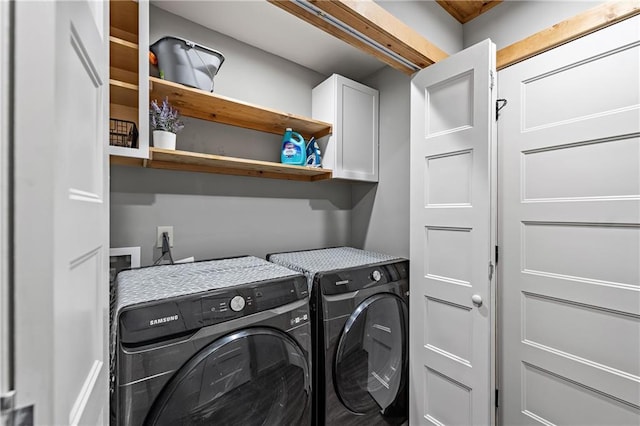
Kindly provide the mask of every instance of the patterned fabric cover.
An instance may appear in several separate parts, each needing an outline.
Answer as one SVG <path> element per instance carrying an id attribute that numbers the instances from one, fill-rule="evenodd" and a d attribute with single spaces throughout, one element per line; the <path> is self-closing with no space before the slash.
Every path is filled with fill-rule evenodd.
<path id="1" fill-rule="evenodd" d="M 317 272 L 325 272 L 335 270 L 359 267 L 390 261 L 400 261 L 405 259 L 394 256 L 348 247 L 337 247 L 324 249 L 285 253 L 272 254 L 269 258 L 270 261 L 302 273 L 307 277 L 310 294 L 314 276 Z"/>
<path id="2" fill-rule="evenodd" d="M 127 306 L 222 288 L 297 275 L 294 271 L 253 256 L 171 265 L 165 265 L 121 271 L 116 278 L 116 312 Z"/>

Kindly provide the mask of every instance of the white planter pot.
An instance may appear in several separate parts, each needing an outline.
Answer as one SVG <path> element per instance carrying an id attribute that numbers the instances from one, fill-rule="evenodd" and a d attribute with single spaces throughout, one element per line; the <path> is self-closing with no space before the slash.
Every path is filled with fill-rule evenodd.
<path id="1" fill-rule="evenodd" d="M 176 146 L 176 134 L 171 132 L 159 130 L 153 130 L 153 141 L 154 147 L 158 148 L 171 150 L 175 150 Z"/>

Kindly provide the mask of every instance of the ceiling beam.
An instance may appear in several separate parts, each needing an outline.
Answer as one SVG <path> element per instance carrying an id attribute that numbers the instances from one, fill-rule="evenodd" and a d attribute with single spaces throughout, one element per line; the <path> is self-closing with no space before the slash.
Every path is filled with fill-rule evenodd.
<path id="1" fill-rule="evenodd" d="M 636 15 L 640 14 L 640 0 L 613 0 L 594 7 L 573 17 L 563 21 L 504 48 L 497 51 L 497 69 L 500 70 L 566 43 Z"/>
<path id="2" fill-rule="evenodd" d="M 502 2 L 502 0 L 436 0 L 436 2 L 458 21 L 463 24 L 477 17 Z"/>
<path id="3" fill-rule="evenodd" d="M 311 3 L 346 24 L 410 61 L 422 69 L 447 57 L 448 55 L 413 29 L 380 6 L 371 0 L 339 0 L 335 1 L 323 0 L 311 0 Z"/>
<path id="4" fill-rule="evenodd" d="M 440 49 L 421 35 L 371 0 L 311 0 L 307 2 L 324 13 L 329 15 L 339 22 L 372 40 L 421 69 L 445 58 L 449 55 Z M 391 66 L 409 75 L 416 71 L 405 64 L 390 57 L 364 42 L 349 32 L 331 24 L 317 14 L 310 12 L 292 0 L 268 0 L 269 2 L 306 21 L 334 36 L 358 48 L 371 54 Z"/>
<path id="5" fill-rule="evenodd" d="M 312 13 L 291 1 L 285 0 L 267 0 L 271 3 L 299 18 L 324 31 L 353 46 L 362 51 L 370 54 L 390 66 L 401 71 L 406 74 L 411 75 L 415 70 L 402 63 L 395 60 L 379 51 L 350 34 L 339 30 L 316 14 Z"/>

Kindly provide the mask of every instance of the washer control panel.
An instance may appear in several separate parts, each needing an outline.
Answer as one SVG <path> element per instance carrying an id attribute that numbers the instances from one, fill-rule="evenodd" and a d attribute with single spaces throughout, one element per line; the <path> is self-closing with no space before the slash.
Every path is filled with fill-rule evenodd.
<path id="1" fill-rule="evenodd" d="M 285 279 L 242 286 L 237 286 L 231 289 L 224 289 L 210 292 L 199 299 L 200 307 L 198 320 L 207 325 L 247 315 L 285 305 L 308 296 L 307 279 L 301 275 L 292 279 Z M 189 305 L 188 309 L 197 309 L 193 305 Z"/>
<path id="2" fill-rule="evenodd" d="M 382 277 L 382 275 L 380 271 L 376 269 L 372 272 L 371 277 L 374 281 L 379 282 Z"/>

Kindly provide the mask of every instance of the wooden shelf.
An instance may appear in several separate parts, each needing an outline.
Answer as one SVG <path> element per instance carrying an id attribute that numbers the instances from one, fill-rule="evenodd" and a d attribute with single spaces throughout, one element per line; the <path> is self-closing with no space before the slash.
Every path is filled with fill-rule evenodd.
<path id="1" fill-rule="evenodd" d="M 110 34 L 127 40 L 136 43 L 138 42 L 138 3 L 134 1 L 112 1 L 110 9 Z"/>
<path id="2" fill-rule="evenodd" d="M 149 160 L 113 155 L 109 159 L 112 165 L 120 165 L 172 170 L 234 175 L 302 181 L 317 181 L 331 179 L 332 171 L 327 169 L 288 165 L 284 164 L 199 153 L 182 151 L 167 150 L 155 148 L 149 148 Z"/>
<path id="3" fill-rule="evenodd" d="M 119 68 L 110 67 L 110 79 L 128 83 L 137 86 L 139 81 L 138 78 L 138 73 L 124 70 Z"/>
<path id="4" fill-rule="evenodd" d="M 133 107 L 138 107 L 138 86 L 136 85 L 124 82 L 118 80 L 110 79 L 110 103 L 126 106 Z"/>
<path id="5" fill-rule="evenodd" d="M 116 68 L 131 72 L 138 73 L 138 45 L 134 43 L 119 38 L 114 36 L 110 36 L 110 66 Z"/>
<path id="6" fill-rule="evenodd" d="M 286 128 L 291 128 L 308 139 L 313 136 L 317 139 L 332 133 L 332 124 L 247 103 L 213 93 L 211 93 L 154 77 L 150 77 L 150 99 L 161 100 L 168 96 L 170 102 L 177 108 L 182 115 L 259 131 L 282 135 Z"/>
<path id="7" fill-rule="evenodd" d="M 113 26 L 111 26 L 110 29 L 110 35 L 130 42 L 136 44 L 138 43 L 138 35 L 121 29 Z"/>

